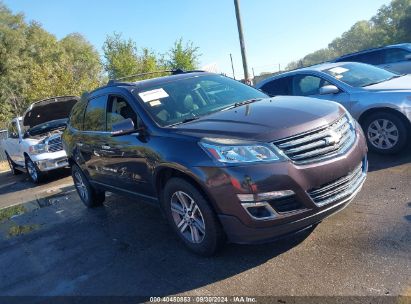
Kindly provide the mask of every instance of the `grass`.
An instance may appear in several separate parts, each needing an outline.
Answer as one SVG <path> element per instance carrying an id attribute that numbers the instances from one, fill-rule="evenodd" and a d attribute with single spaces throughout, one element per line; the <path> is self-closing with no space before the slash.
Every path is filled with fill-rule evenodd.
<path id="1" fill-rule="evenodd" d="M 2 171 L 9 170 L 9 166 L 7 161 L 0 161 L 0 171 Z"/>
<path id="2" fill-rule="evenodd" d="M 21 214 L 25 212 L 25 208 L 23 206 L 19 205 L 15 206 L 9 207 L 8 208 L 0 209 L 0 222 L 4 220 L 10 219 L 12 216 Z"/>
<path id="3" fill-rule="evenodd" d="M 9 229 L 8 233 L 9 237 L 17 236 L 23 234 L 28 233 L 38 228 L 40 226 L 37 224 L 33 225 L 19 225 L 13 226 Z"/>

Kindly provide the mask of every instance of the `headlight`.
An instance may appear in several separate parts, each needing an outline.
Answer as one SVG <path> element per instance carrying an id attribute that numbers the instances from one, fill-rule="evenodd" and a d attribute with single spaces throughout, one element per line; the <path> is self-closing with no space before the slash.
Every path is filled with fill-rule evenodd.
<path id="1" fill-rule="evenodd" d="M 47 152 L 47 145 L 45 144 L 37 144 L 29 147 L 29 152 L 32 154 L 39 154 Z"/>
<path id="2" fill-rule="evenodd" d="M 204 148 L 212 157 L 221 162 L 226 163 L 237 163 L 260 162 L 265 162 L 276 161 L 280 160 L 280 156 L 276 153 L 275 148 L 268 145 L 262 144 L 253 144 L 245 145 L 241 144 L 237 145 L 228 145 L 200 142 L 200 146 Z"/>

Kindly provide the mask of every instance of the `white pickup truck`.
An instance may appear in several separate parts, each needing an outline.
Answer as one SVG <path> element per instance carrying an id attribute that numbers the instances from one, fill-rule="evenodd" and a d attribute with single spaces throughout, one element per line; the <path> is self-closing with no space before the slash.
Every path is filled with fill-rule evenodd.
<path id="1" fill-rule="evenodd" d="M 9 124 L 8 129 L 8 137 L 0 143 L 1 150 L 3 149 L 9 163 L 12 173 L 16 175 L 22 172 L 27 172 L 34 183 L 40 182 L 45 173 L 52 170 L 68 166 L 66 154 L 62 146 L 61 135 L 65 128 L 68 117 L 73 106 L 79 99 L 74 96 L 61 96 L 43 100 L 33 103 L 26 111 L 23 117 L 14 118 Z"/>

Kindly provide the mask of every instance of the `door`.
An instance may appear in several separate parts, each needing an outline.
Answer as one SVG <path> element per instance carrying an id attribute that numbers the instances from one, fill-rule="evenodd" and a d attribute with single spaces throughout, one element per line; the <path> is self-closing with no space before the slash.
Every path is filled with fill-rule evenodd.
<path id="1" fill-rule="evenodd" d="M 123 96 L 117 95 L 110 95 L 108 99 L 107 108 L 107 131 L 111 132 L 113 124 L 117 123 L 129 118 L 133 121 L 136 131 L 135 133 L 113 137 L 111 136 L 106 137 L 104 144 L 104 148 L 101 154 L 103 161 L 105 173 L 104 183 L 142 196 L 155 197 L 155 192 L 150 180 L 149 161 L 156 153 L 150 147 L 148 138 L 139 133 L 139 129 L 142 127 L 142 123 L 138 115 L 131 106 L 132 101 Z"/>
<path id="2" fill-rule="evenodd" d="M 293 95 L 298 96 L 303 96 L 322 99 L 335 101 L 341 104 L 349 111 L 351 110 L 351 105 L 350 94 L 341 90 L 337 93 L 333 94 L 320 94 L 320 88 L 327 85 L 332 85 L 336 86 L 335 84 L 328 81 L 320 77 L 312 75 L 297 75 L 293 77 L 292 86 Z"/>
<path id="3" fill-rule="evenodd" d="M 23 167 L 24 163 L 22 160 L 21 144 L 20 127 L 18 124 L 17 120 L 13 120 L 9 125 L 8 132 L 8 138 L 6 142 L 7 144 L 5 148 L 9 156 L 12 160 L 15 163 Z"/>
<path id="4" fill-rule="evenodd" d="M 103 95 L 96 97 L 89 100 L 85 111 L 84 118 L 83 129 L 76 144 L 82 160 L 82 169 L 91 181 L 103 182 L 105 174 L 102 155 L 104 151 L 103 147 L 108 135 L 106 131 L 106 121 L 105 116 L 107 95 Z"/>

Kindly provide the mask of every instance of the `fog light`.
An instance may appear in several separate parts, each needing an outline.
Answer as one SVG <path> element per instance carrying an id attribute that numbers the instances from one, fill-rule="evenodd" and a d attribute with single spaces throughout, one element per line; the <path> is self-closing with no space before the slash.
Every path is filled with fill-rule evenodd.
<path id="1" fill-rule="evenodd" d="M 274 191 L 262 193 L 252 194 L 237 194 L 238 198 L 241 202 L 256 202 L 268 200 L 279 199 L 295 195 L 294 191 L 290 190 L 282 190 L 280 191 Z"/>

